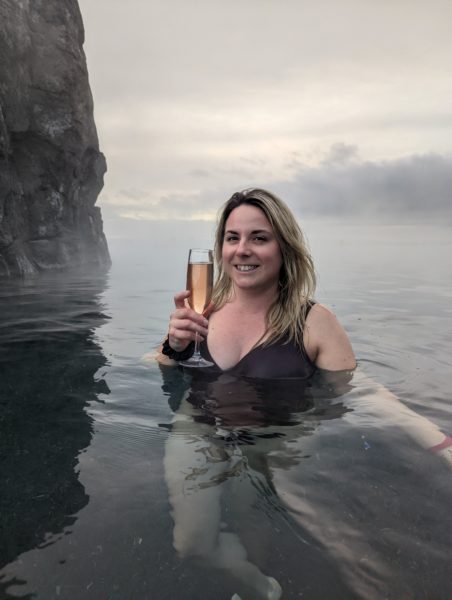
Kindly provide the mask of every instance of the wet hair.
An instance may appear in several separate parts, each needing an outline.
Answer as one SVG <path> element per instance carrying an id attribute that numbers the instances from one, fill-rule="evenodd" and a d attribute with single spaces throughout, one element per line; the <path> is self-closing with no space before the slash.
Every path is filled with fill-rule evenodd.
<path id="1" fill-rule="evenodd" d="M 275 195 L 263 189 L 250 188 L 233 194 L 220 210 L 216 231 L 214 251 L 217 269 L 217 275 L 213 295 L 213 303 L 216 309 L 220 308 L 231 299 L 233 291 L 232 281 L 223 268 L 222 253 L 226 222 L 233 210 L 242 205 L 249 205 L 257 207 L 264 213 L 272 228 L 280 248 L 282 259 L 277 298 L 268 311 L 266 321 L 267 327 L 265 345 L 285 336 L 301 348 L 308 305 L 313 301 L 316 279 L 313 262 L 303 234 L 293 214 L 284 202 Z"/>

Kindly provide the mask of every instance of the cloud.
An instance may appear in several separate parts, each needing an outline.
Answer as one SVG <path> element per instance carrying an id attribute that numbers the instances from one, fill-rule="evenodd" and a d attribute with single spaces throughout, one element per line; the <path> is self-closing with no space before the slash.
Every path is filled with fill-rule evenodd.
<path id="1" fill-rule="evenodd" d="M 373 162 L 354 162 L 349 160 L 357 158 L 357 150 L 346 145 L 333 147 L 328 156 L 318 168 L 302 167 L 292 180 L 277 182 L 274 187 L 287 200 L 298 214 L 321 215 L 369 216 L 390 220 L 398 220 L 424 218 L 452 220 L 452 158 L 436 154 L 416 155 L 389 161 Z"/>
<path id="2" fill-rule="evenodd" d="M 118 210 L 118 215 L 123 218 L 137 220 L 162 220 L 211 221 L 215 220 L 217 208 L 212 202 L 206 202 L 205 196 L 198 194 L 186 194 L 182 192 L 177 194 L 165 195 L 140 204 L 136 203 L 133 207 L 126 203 Z"/>
<path id="3" fill-rule="evenodd" d="M 214 220 L 221 204 L 235 191 L 251 186 L 263 187 L 275 192 L 285 200 L 299 217 L 314 216 L 344 216 L 350 218 L 370 217 L 396 222 L 402 222 L 419 219 L 452 220 L 452 158 L 437 154 L 414 155 L 393 160 L 379 161 L 361 161 L 357 146 L 340 143 L 333 145 L 317 167 L 303 165 L 300 161 L 296 162 L 296 170 L 291 178 L 279 180 L 262 179 L 258 182 L 242 179 L 240 185 L 232 187 L 224 181 L 214 186 L 215 176 L 208 178 L 209 186 L 188 194 L 183 190 L 176 193 L 156 195 L 128 189 L 106 203 L 115 208 L 122 218 L 152 220 L 180 219 L 185 220 Z"/>
<path id="4" fill-rule="evenodd" d="M 448 69 L 451 46 L 450 23 L 452 8 L 450 0 L 435 0 L 427 5 L 424 0 L 399 0 L 389 3 L 372 0 L 321 0 L 314 2 L 287 0 L 282 4 L 273 0 L 230 0 L 193 0 L 189 2 L 178 0 L 133 0 L 127 3 L 116 0 L 79 0 L 85 20 L 87 53 L 90 64 L 93 56 L 99 57 L 99 66 L 92 64 L 96 71 L 96 90 L 104 90 L 112 102 L 137 93 L 151 97 L 202 97 L 228 93 L 238 96 L 251 93 L 265 81 L 276 87 L 293 76 L 305 82 L 316 73 L 323 79 L 329 80 L 336 75 L 366 73 L 378 71 L 383 77 L 392 69 L 402 72 L 409 68 L 416 72 L 435 66 Z M 104 21 L 108 13 L 108 27 Z"/>
<path id="5" fill-rule="evenodd" d="M 208 178 L 212 175 L 211 174 L 210 172 L 204 169 L 199 168 L 195 168 L 190 171 L 188 173 L 194 177 L 204 178 Z"/>
<path id="6" fill-rule="evenodd" d="M 354 159 L 358 158 L 358 149 L 356 145 L 352 145 L 339 142 L 332 145 L 327 155 L 323 160 L 321 164 L 327 167 L 330 166 L 343 166 L 349 163 Z"/>
<path id="7" fill-rule="evenodd" d="M 101 204 L 118 215 L 138 219 L 211 219 L 218 207 L 233 191 L 255 185 L 277 191 L 301 214 L 367 215 L 401 220 L 422 215 L 433 218 L 450 217 L 451 107 L 452 81 L 450 65 L 452 3 L 448 0 L 400 0 L 390 3 L 371 0 L 321 0 L 314 2 L 259 0 L 191 0 L 130 0 L 80 0 L 86 31 L 85 47 L 95 105 L 95 115 L 101 146 L 109 165 Z"/>

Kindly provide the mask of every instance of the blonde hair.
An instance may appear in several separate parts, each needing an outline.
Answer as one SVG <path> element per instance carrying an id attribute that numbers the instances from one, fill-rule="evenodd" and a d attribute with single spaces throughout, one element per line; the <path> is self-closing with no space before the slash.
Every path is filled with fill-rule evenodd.
<path id="1" fill-rule="evenodd" d="M 233 292 L 232 281 L 223 268 L 222 253 L 226 222 L 233 210 L 243 204 L 255 206 L 263 212 L 271 225 L 280 248 L 282 260 L 277 298 L 268 311 L 266 321 L 267 328 L 265 344 L 268 344 L 287 335 L 288 340 L 302 348 L 303 331 L 309 306 L 313 299 L 316 283 L 316 279 L 313 262 L 302 232 L 290 210 L 284 202 L 272 193 L 258 188 L 250 188 L 234 194 L 225 204 L 220 211 L 216 232 L 214 249 L 217 271 L 217 275 L 212 298 L 215 309 L 219 309 L 230 300 Z"/>

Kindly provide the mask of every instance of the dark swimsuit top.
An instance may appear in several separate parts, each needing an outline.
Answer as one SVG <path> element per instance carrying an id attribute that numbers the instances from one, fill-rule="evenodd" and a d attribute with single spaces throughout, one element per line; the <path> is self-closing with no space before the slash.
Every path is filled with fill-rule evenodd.
<path id="1" fill-rule="evenodd" d="M 236 365 L 229 369 L 223 370 L 216 364 L 209 351 L 206 339 L 200 345 L 200 350 L 203 357 L 215 364 L 209 370 L 236 376 L 267 379 L 298 378 L 306 379 L 313 375 L 316 367 L 309 358 L 303 345 L 301 349 L 292 342 L 287 340 L 287 336 L 265 346 L 259 344 L 247 353 Z M 307 314 L 313 305 L 308 306 Z"/>

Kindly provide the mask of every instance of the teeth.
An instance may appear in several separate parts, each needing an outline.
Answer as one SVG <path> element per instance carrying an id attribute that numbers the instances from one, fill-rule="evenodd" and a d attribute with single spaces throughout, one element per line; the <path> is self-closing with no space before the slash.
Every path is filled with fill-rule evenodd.
<path id="1" fill-rule="evenodd" d="M 248 271 L 253 270 L 258 267 L 255 265 L 236 265 L 236 268 L 240 271 Z"/>

